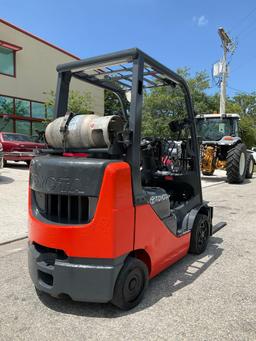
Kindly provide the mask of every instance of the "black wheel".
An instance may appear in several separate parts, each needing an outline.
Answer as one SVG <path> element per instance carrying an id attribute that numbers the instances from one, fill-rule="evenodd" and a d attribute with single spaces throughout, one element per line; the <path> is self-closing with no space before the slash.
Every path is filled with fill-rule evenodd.
<path id="1" fill-rule="evenodd" d="M 252 178 L 254 169 L 254 159 L 252 155 L 250 153 L 248 156 L 247 164 L 246 173 L 245 177 L 248 178 Z"/>
<path id="2" fill-rule="evenodd" d="M 35 286 L 34 286 L 36 293 L 38 296 L 42 295 L 42 291 L 41 291 Z"/>
<path id="3" fill-rule="evenodd" d="M 240 143 L 228 151 L 227 156 L 227 181 L 230 183 L 241 183 L 244 181 L 246 173 L 247 159 L 247 155 L 246 148 L 245 144 Z"/>
<path id="4" fill-rule="evenodd" d="M 5 159 L 3 162 L 4 167 L 7 167 L 7 161 Z"/>
<path id="5" fill-rule="evenodd" d="M 199 213 L 196 217 L 192 230 L 191 234 L 190 247 L 189 251 L 192 253 L 196 254 L 200 254 L 205 251 L 205 250 L 207 246 L 209 235 L 209 221 L 207 216 Z"/>
<path id="6" fill-rule="evenodd" d="M 115 285 L 114 294 L 111 303 L 124 310 L 128 310 L 134 307 L 139 304 L 142 299 L 148 284 L 148 269 L 145 263 L 138 259 L 132 257 L 128 257 L 123 267 L 120 272 Z"/>
<path id="7" fill-rule="evenodd" d="M 28 161 L 25 161 L 28 167 L 30 166 L 31 160 L 26 160 Z"/>
<path id="8" fill-rule="evenodd" d="M 212 176 L 214 173 L 214 169 L 212 172 L 208 172 L 202 171 L 202 174 L 206 176 Z"/>
<path id="9" fill-rule="evenodd" d="M 44 296 L 47 295 L 46 293 L 40 290 L 35 286 L 34 286 L 36 293 L 36 294 L 39 298 Z"/>

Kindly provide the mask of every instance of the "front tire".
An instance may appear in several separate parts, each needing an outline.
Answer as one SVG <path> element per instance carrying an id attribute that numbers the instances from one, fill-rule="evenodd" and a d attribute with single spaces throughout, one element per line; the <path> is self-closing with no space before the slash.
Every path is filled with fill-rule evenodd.
<path id="1" fill-rule="evenodd" d="M 247 164 L 246 173 L 245 177 L 250 179 L 251 177 L 252 179 L 254 168 L 254 159 L 252 155 L 250 154 L 248 157 Z"/>
<path id="2" fill-rule="evenodd" d="M 115 285 L 113 299 L 112 297 L 111 303 L 123 310 L 127 310 L 131 309 L 139 304 L 143 297 L 148 284 L 148 269 L 145 263 L 138 259 L 133 257 L 128 257 L 123 267 L 120 272 Z"/>
<path id="3" fill-rule="evenodd" d="M 247 155 L 246 148 L 245 144 L 240 143 L 228 151 L 227 156 L 227 181 L 230 183 L 236 183 L 238 184 L 243 182 L 245 178 L 246 173 L 247 161 Z"/>
<path id="4" fill-rule="evenodd" d="M 195 219 L 192 230 L 191 234 L 190 247 L 189 252 L 195 254 L 200 254 L 205 251 L 206 248 L 208 243 L 209 233 L 209 220 L 207 215 L 198 213 Z"/>

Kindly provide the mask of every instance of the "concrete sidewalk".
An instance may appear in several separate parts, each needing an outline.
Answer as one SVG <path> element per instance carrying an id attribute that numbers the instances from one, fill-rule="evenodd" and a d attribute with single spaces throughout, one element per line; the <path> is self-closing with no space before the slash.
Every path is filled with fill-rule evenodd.
<path id="1" fill-rule="evenodd" d="M 0 210 L 1 214 L 0 223 L 0 244 L 7 241 L 24 237 L 27 233 L 27 200 L 28 178 L 29 173 L 28 168 L 25 164 L 21 163 L 17 164 L 13 163 L 4 168 L 0 176 Z"/>

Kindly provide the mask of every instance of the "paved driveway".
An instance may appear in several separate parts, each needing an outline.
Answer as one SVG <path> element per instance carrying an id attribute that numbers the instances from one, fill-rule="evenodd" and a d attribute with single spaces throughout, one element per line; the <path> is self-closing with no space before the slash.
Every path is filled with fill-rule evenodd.
<path id="1" fill-rule="evenodd" d="M 145 297 L 141 304 L 130 312 L 122 312 L 110 305 L 77 303 L 67 300 L 58 300 L 45 295 L 37 296 L 27 273 L 26 241 L 21 241 L 0 247 L 0 283 L 1 293 L 0 316 L 0 340 L 7 340 L 146 340 L 256 340 L 256 273 L 255 269 L 256 249 L 255 207 L 256 197 L 256 178 L 241 185 L 230 185 L 225 183 L 204 188 L 204 196 L 215 208 L 214 221 L 226 220 L 228 225 L 211 239 L 207 250 L 200 256 L 189 255 L 151 281 Z"/>

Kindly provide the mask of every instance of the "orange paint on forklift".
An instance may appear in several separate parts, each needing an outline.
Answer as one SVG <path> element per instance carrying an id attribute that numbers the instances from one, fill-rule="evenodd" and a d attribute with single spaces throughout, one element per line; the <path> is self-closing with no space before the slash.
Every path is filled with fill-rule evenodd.
<path id="1" fill-rule="evenodd" d="M 135 242 L 134 249 L 142 249 L 146 251 L 150 258 L 151 266 L 150 278 L 152 278 L 163 270 L 183 257 L 188 253 L 190 241 L 190 232 L 184 235 L 177 237 L 170 232 L 152 209 L 150 205 L 136 206 L 136 225 Z"/>
<path id="2" fill-rule="evenodd" d="M 83 225 L 70 225 L 48 224 L 40 221 L 33 216 L 31 204 L 31 200 L 29 197 L 29 240 L 50 248 L 63 250 L 69 257 L 112 258 L 116 258 L 133 250 L 134 230 L 134 209 L 132 199 L 130 166 L 124 162 L 116 162 L 108 165 L 105 170 L 95 215 L 91 222 Z"/>

